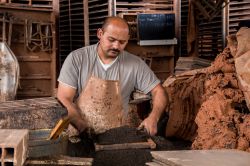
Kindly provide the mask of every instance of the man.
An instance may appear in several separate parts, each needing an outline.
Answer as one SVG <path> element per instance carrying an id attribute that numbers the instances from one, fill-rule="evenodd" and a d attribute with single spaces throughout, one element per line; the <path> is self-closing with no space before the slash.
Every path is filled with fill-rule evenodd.
<path id="1" fill-rule="evenodd" d="M 66 59 L 62 68 L 58 79 L 59 83 L 57 97 L 67 109 L 71 124 L 80 132 L 84 131 L 87 127 L 92 127 L 97 130 L 101 128 L 100 132 L 113 127 L 117 127 L 121 125 L 121 119 L 126 118 L 128 107 L 129 98 L 131 93 L 135 88 L 140 90 L 145 93 L 152 92 L 153 108 L 149 116 L 141 123 L 140 128 L 145 128 L 150 135 L 155 135 L 157 132 L 157 123 L 166 106 L 167 100 L 166 94 L 164 89 L 150 68 L 138 57 L 124 51 L 124 49 L 129 39 L 129 27 L 124 19 L 117 17 L 109 17 L 104 22 L 102 28 L 98 29 L 97 34 L 99 41 L 97 44 L 78 49 L 72 52 Z M 77 101 L 75 103 L 75 97 L 78 97 Z"/>

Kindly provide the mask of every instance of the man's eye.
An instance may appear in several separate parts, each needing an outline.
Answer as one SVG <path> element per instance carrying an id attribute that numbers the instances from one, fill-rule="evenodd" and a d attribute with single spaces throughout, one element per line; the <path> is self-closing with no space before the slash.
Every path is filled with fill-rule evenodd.
<path id="1" fill-rule="evenodd" d="M 110 42 L 114 42 L 115 40 L 110 38 L 109 40 Z"/>

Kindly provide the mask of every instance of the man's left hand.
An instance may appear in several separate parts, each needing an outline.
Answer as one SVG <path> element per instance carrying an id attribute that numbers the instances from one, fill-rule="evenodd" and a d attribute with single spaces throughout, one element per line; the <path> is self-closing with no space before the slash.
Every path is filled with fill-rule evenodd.
<path id="1" fill-rule="evenodd" d="M 138 128 L 139 130 L 144 129 L 146 130 L 149 135 L 153 136 L 157 134 L 157 127 L 158 119 L 152 116 L 148 116 L 147 118 L 143 120 L 143 121 Z"/>

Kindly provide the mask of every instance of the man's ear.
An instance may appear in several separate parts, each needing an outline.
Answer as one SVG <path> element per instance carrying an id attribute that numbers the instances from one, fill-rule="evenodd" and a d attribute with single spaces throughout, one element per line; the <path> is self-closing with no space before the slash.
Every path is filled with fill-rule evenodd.
<path id="1" fill-rule="evenodd" d="M 103 31 L 100 27 L 97 31 L 97 36 L 99 40 L 101 38 L 103 34 Z"/>

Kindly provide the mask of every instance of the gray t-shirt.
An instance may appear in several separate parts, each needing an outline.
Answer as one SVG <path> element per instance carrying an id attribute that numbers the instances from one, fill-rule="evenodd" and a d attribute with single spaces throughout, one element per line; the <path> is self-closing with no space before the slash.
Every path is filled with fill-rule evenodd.
<path id="1" fill-rule="evenodd" d="M 97 44 L 85 47 L 76 50 L 70 53 L 67 57 L 62 67 L 58 80 L 60 82 L 68 85 L 76 89 L 77 89 L 77 96 L 79 95 L 86 85 L 88 78 L 92 75 L 97 77 L 101 79 L 110 80 L 120 80 L 121 89 L 121 93 L 125 109 L 127 110 L 129 100 L 131 93 L 134 89 L 138 89 L 146 94 L 150 92 L 154 87 L 160 83 L 160 81 L 153 72 L 144 61 L 140 58 L 125 51 L 120 53 L 117 60 L 106 70 L 103 67 L 100 62 L 97 58 Z"/>

